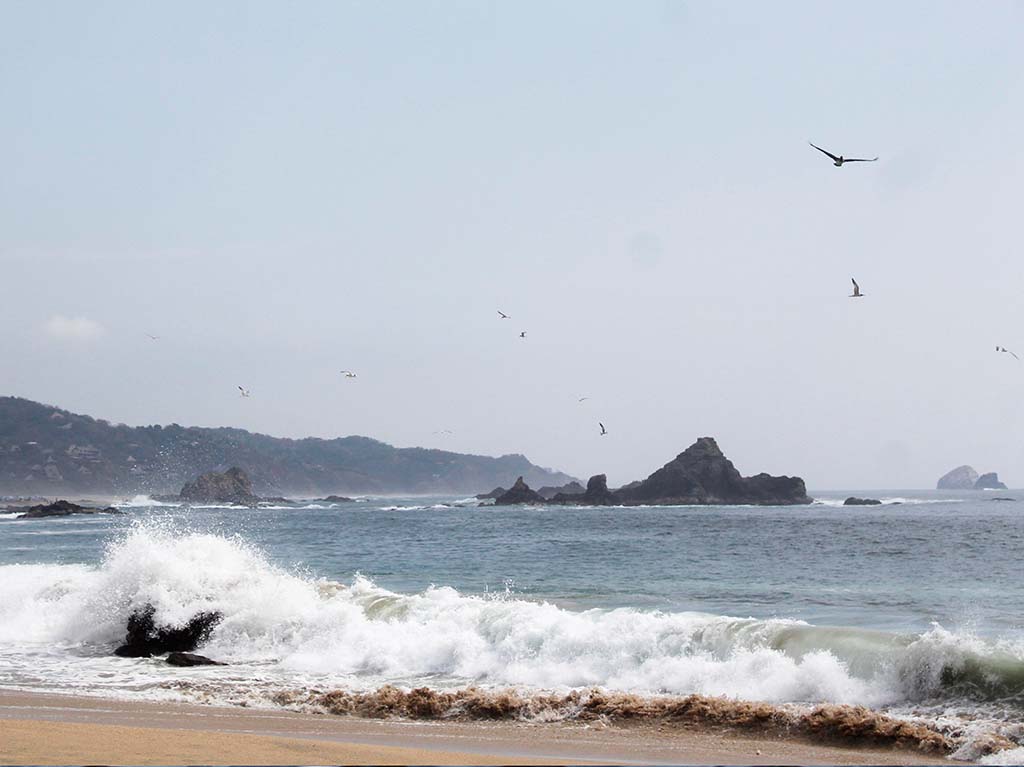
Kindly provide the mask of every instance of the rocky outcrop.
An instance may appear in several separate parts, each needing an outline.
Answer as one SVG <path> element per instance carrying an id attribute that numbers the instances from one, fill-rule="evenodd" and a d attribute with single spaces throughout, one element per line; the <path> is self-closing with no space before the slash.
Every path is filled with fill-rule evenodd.
<path id="1" fill-rule="evenodd" d="M 843 506 L 859 506 L 882 505 L 881 501 L 877 499 L 862 498 L 856 497 L 848 497 L 844 502 Z"/>
<path id="2" fill-rule="evenodd" d="M 206 639 L 222 618 L 220 612 L 201 612 L 194 616 L 182 626 L 157 626 L 154 621 L 155 609 L 152 605 L 148 604 L 130 615 L 127 622 L 125 642 L 115 650 L 115 655 L 123 657 L 149 657 L 169 652 L 190 652 Z"/>
<path id="3" fill-rule="evenodd" d="M 336 504 L 339 503 L 348 503 L 353 501 L 353 499 L 348 497 L 337 495 L 330 495 L 320 500 L 323 502 Z"/>
<path id="4" fill-rule="evenodd" d="M 187 652 L 172 652 L 167 655 L 166 662 L 170 665 L 182 667 L 207 666 L 222 666 L 227 664 L 213 660 L 205 656 Z"/>
<path id="5" fill-rule="evenodd" d="M 549 500 L 560 494 L 570 496 L 583 494 L 586 490 L 578 481 L 572 481 L 560 487 L 548 486 L 541 487 L 537 492 L 544 499 Z"/>
<path id="6" fill-rule="evenodd" d="M 541 504 L 545 502 L 544 498 L 530 488 L 524 481 L 521 475 L 516 481 L 511 489 L 495 499 L 495 506 L 527 504 Z"/>
<path id="7" fill-rule="evenodd" d="M 553 497 L 550 502 L 554 504 L 567 505 L 608 506 L 621 504 L 621 499 L 608 488 L 606 475 L 601 474 L 590 477 L 586 489 L 580 493 L 569 494 L 561 493 Z"/>
<path id="8" fill-rule="evenodd" d="M 13 512 L 21 512 L 15 519 L 32 519 L 54 517 L 60 517 L 81 514 L 122 514 L 125 513 L 113 507 L 100 508 L 86 507 L 64 500 L 59 500 L 49 504 L 41 504 L 21 509 L 13 508 L 7 510 Z"/>
<path id="9" fill-rule="evenodd" d="M 936 487 L 940 490 L 950 490 L 973 489 L 979 477 L 978 473 L 970 465 L 962 465 L 948 472 L 939 479 Z"/>
<path id="10" fill-rule="evenodd" d="M 479 500 L 497 499 L 509 491 L 500 486 L 487 493 L 478 494 L 474 497 Z"/>
<path id="11" fill-rule="evenodd" d="M 237 467 L 233 467 L 224 472 L 210 472 L 203 474 L 193 481 L 185 484 L 180 493 L 180 500 L 194 503 L 223 503 L 254 507 L 261 501 L 253 491 L 252 483 L 246 472 Z"/>
<path id="12" fill-rule="evenodd" d="M 773 476 L 763 473 L 744 479 L 722 452 L 712 437 L 702 437 L 674 459 L 635 486 L 620 489 L 617 494 L 625 505 L 723 505 L 744 504 L 767 505 L 790 505 L 810 503 L 803 480 L 799 477 Z"/>
<path id="13" fill-rule="evenodd" d="M 1004 490 L 1008 489 L 1006 485 L 1000 481 L 996 472 L 992 472 L 981 475 L 974 484 L 974 489 L 983 490 L 991 489 Z"/>

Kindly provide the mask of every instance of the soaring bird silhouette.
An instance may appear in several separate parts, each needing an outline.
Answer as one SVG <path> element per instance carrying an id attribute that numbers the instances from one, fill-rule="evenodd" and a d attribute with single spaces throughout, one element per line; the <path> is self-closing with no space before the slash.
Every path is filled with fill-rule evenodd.
<path id="1" fill-rule="evenodd" d="M 356 373 L 348 370 L 343 370 L 339 372 L 347 378 L 352 379 L 357 377 Z"/>
<path id="2" fill-rule="evenodd" d="M 149 339 L 154 341 L 159 340 L 160 337 L 149 333 L 145 333 L 145 334 Z"/>
<path id="3" fill-rule="evenodd" d="M 500 310 L 496 310 L 502 319 L 510 319 L 510 316 L 504 313 Z"/>
<path id="4" fill-rule="evenodd" d="M 603 424 L 603 423 L 599 422 L 599 426 L 601 430 L 600 432 L 600 436 L 604 436 L 608 433 L 606 429 Z"/>
<path id="5" fill-rule="evenodd" d="M 590 397 L 588 396 L 578 397 L 578 403 L 581 403 L 585 401 L 590 399 Z"/>
<path id="6" fill-rule="evenodd" d="M 995 349 L 997 352 L 1008 353 L 1012 355 L 1016 359 L 1020 359 L 1017 354 L 1011 351 L 1004 347 L 996 346 Z"/>
<path id="7" fill-rule="evenodd" d="M 840 168 L 844 163 L 853 162 L 873 162 L 878 160 L 878 157 L 868 159 L 862 158 L 845 158 L 841 155 L 837 156 L 815 145 L 811 142 L 808 142 L 812 147 L 823 153 L 832 159 L 835 166 Z"/>
<path id="8" fill-rule="evenodd" d="M 865 296 L 861 292 L 858 284 L 855 279 L 851 278 L 851 281 L 853 285 L 854 292 L 849 296 L 854 298 L 861 297 Z"/>
<path id="9" fill-rule="evenodd" d="M 250 398 L 250 391 L 241 386 L 237 386 L 240 392 L 240 396 L 244 398 Z"/>
<path id="10" fill-rule="evenodd" d="M 522 331 L 519 337 L 522 339 L 526 339 L 526 332 L 524 331 Z"/>

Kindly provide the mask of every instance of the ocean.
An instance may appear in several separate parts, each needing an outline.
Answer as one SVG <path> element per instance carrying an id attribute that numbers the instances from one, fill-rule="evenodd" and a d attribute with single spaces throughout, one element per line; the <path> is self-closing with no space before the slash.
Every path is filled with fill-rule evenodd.
<path id="1" fill-rule="evenodd" d="M 846 493 L 815 493 L 814 505 L 797 507 L 494 508 L 455 498 L 361 498 L 351 503 L 282 508 L 186 508 L 138 497 L 121 505 L 126 515 L 19 520 L 0 514 L 0 687 L 19 690 L 261 706 L 285 705 L 306 690 L 369 692 L 390 684 L 400 688 L 512 690 L 524 696 L 597 689 L 640 696 L 681 696 L 695 693 L 798 707 L 827 703 L 858 705 L 934 726 L 963 745 L 959 755 L 972 758 L 972 742 L 993 731 L 1024 744 L 1024 590 L 1021 586 L 1024 492 L 861 491 L 853 494 L 883 499 L 881 507 L 842 507 Z M 153 604 L 158 622 L 181 623 L 200 611 L 219 611 L 224 617 L 198 652 L 231 665 L 185 669 L 168 666 L 160 659 L 123 659 L 110 654 L 123 639 L 130 612 Z"/>

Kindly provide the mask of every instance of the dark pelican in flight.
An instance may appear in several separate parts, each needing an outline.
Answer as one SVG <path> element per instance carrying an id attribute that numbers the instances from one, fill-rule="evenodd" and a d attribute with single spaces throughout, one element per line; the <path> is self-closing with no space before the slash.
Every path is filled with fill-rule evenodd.
<path id="1" fill-rule="evenodd" d="M 851 281 L 853 285 L 854 292 L 849 296 L 854 298 L 861 297 L 865 296 L 861 292 L 858 284 L 855 279 L 851 278 Z"/>
<path id="2" fill-rule="evenodd" d="M 996 352 L 1008 353 L 1012 355 L 1016 359 L 1020 359 L 1017 354 L 1011 351 L 1004 347 L 996 346 Z"/>
<path id="3" fill-rule="evenodd" d="M 510 319 L 510 316 L 504 313 L 500 310 L 496 310 L 502 319 Z"/>
<path id="4" fill-rule="evenodd" d="M 599 426 L 601 430 L 600 432 L 600 436 L 604 436 L 608 433 L 606 429 L 603 424 L 603 423 L 599 422 Z"/>
<path id="5" fill-rule="evenodd" d="M 526 339 L 526 332 L 524 331 L 522 331 L 519 337 L 522 339 Z"/>
<path id="6" fill-rule="evenodd" d="M 844 163 L 853 162 L 873 162 L 878 160 L 878 157 L 868 159 L 862 158 L 845 158 L 841 155 L 837 156 L 815 145 L 811 142 L 808 142 L 812 147 L 823 153 L 833 160 L 833 164 L 837 167 L 841 167 Z"/>
<path id="7" fill-rule="evenodd" d="M 237 386 L 240 392 L 240 396 L 244 398 L 250 398 L 250 391 L 241 386 Z"/>

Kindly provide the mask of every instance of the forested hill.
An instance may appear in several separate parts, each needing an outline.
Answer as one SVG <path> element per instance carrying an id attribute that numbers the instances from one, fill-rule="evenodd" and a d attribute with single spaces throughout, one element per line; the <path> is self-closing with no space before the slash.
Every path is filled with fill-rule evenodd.
<path id="1" fill-rule="evenodd" d="M 68 495 L 90 493 L 172 493 L 200 473 L 236 465 L 248 471 L 257 492 L 266 496 L 276 495 L 477 493 L 512 484 L 521 474 L 530 485 L 561 485 L 574 479 L 566 474 L 538 467 L 517 453 L 496 458 L 420 448 L 398 448 L 367 437 L 284 439 L 233 428 L 182 427 L 178 425 L 134 427 L 116 424 L 21 398 L 0 397 L 0 494 Z"/>

